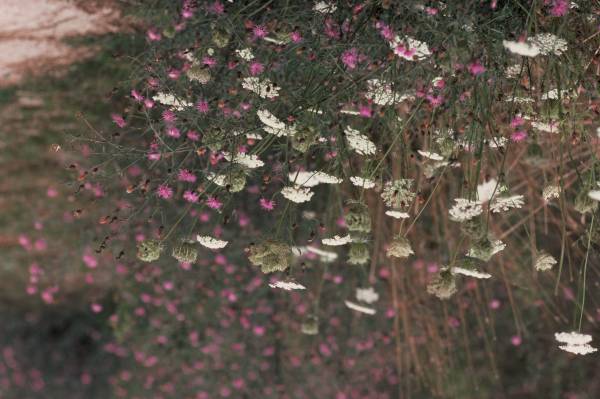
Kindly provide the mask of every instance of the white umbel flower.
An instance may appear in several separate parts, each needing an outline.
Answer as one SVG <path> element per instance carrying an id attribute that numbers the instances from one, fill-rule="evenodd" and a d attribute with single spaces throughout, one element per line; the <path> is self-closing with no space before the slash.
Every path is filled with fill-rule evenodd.
<path id="1" fill-rule="evenodd" d="M 332 246 L 339 246 L 347 244 L 352 242 L 350 235 L 347 235 L 342 237 L 338 235 L 336 235 L 332 238 L 326 238 L 322 239 L 322 243 L 325 245 Z"/>
<path id="2" fill-rule="evenodd" d="M 502 212 L 507 211 L 513 208 L 521 208 L 524 204 L 524 195 L 513 195 L 515 196 L 503 197 L 496 197 L 491 204 L 490 207 L 493 213 L 498 213 Z"/>
<path id="3" fill-rule="evenodd" d="M 281 194 L 287 199 L 293 202 L 297 203 L 301 203 L 310 201 L 310 200 L 314 194 L 309 188 L 302 187 L 297 185 L 291 186 L 286 187 L 281 190 Z"/>
<path id="4" fill-rule="evenodd" d="M 544 100 L 557 100 L 560 98 L 564 100 L 574 96 L 571 90 L 565 89 L 564 89 L 559 92 L 559 90 L 557 89 L 553 89 L 541 95 L 541 99 Z"/>
<path id="5" fill-rule="evenodd" d="M 539 271 L 543 271 L 550 270 L 556 263 L 557 265 L 557 261 L 554 257 L 547 253 L 542 251 L 538 255 L 535 260 L 534 267 L 534 268 Z"/>
<path id="6" fill-rule="evenodd" d="M 558 333 L 555 333 L 555 339 L 559 342 L 571 345 L 581 345 L 590 343 L 592 340 L 592 336 L 588 334 L 583 334 L 576 332 L 562 332 Z"/>
<path id="7" fill-rule="evenodd" d="M 328 14 L 332 13 L 336 11 L 337 7 L 334 3 L 325 1 L 316 1 L 313 7 L 313 11 L 323 14 Z"/>
<path id="8" fill-rule="evenodd" d="M 237 56 L 246 61 L 250 61 L 255 58 L 254 57 L 254 56 L 251 49 L 249 48 L 245 48 L 243 49 L 237 49 L 236 52 Z"/>
<path id="9" fill-rule="evenodd" d="M 549 185 L 544 188 L 542 194 L 544 201 L 548 202 L 552 200 L 553 199 L 558 199 L 560 194 L 560 187 L 556 185 Z"/>
<path id="10" fill-rule="evenodd" d="M 201 245 L 210 249 L 221 249 L 225 247 L 228 243 L 228 241 L 226 241 L 218 239 L 208 236 L 203 236 L 197 235 L 196 239 Z"/>
<path id="11" fill-rule="evenodd" d="M 531 124 L 532 127 L 537 130 L 548 133 L 558 133 L 558 123 L 551 121 L 547 123 L 546 122 L 536 121 L 532 121 Z"/>
<path id="12" fill-rule="evenodd" d="M 272 283 L 269 283 L 269 287 L 281 289 L 289 291 L 292 290 L 304 290 L 307 288 L 306 287 L 300 284 L 290 280 L 286 281 L 276 281 Z"/>
<path id="13" fill-rule="evenodd" d="M 313 187 L 321 183 L 326 184 L 338 184 L 344 181 L 343 179 L 330 175 L 324 172 L 318 171 L 297 171 L 289 173 L 289 180 L 296 185 L 304 187 Z"/>
<path id="14" fill-rule="evenodd" d="M 523 56 L 530 57 L 535 57 L 540 54 L 540 49 L 536 45 L 526 42 L 520 42 L 503 40 L 503 46 L 511 52 L 511 53 Z"/>
<path id="15" fill-rule="evenodd" d="M 353 302 L 346 300 L 345 303 L 347 307 L 356 311 L 370 315 L 374 315 L 376 312 L 376 310 L 372 308 L 360 305 L 354 302 Z"/>
<path id="16" fill-rule="evenodd" d="M 408 100 L 414 100 L 415 96 L 411 94 L 400 94 L 392 90 L 391 86 L 389 83 L 376 79 L 371 79 L 367 81 L 367 92 L 365 93 L 365 97 L 374 103 L 382 106 L 391 105 Z"/>
<path id="17" fill-rule="evenodd" d="M 191 107 L 194 105 L 184 100 L 177 99 L 174 95 L 166 93 L 160 92 L 153 96 L 153 100 L 164 105 L 170 106 L 177 110 L 182 110 L 187 107 Z"/>
<path id="18" fill-rule="evenodd" d="M 375 302 L 379 299 L 379 294 L 371 287 L 367 287 L 369 288 L 357 288 L 356 291 L 356 299 L 359 301 L 364 302 L 368 304 L 371 304 Z"/>
<path id="19" fill-rule="evenodd" d="M 224 158 L 228 161 L 242 165 L 250 169 L 253 169 L 264 166 L 264 162 L 259 159 L 257 155 L 251 155 L 244 153 L 238 153 L 233 156 L 227 152 L 223 152 Z"/>
<path id="20" fill-rule="evenodd" d="M 361 155 L 374 155 L 376 151 L 376 147 L 374 143 L 370 141 L 368 137 L 362 134 L 357 130 L 353 129 L 348 126 L 344 131 L 349 145 L 354 151 Z"/>
<path id="21" fill-rule="evenodd" d="M 353 176 L 349 178 L 351 182 L 354 186 L 365 188 L 366 189 L 370 189 L 375 187 L 375 182 L 372 180 L 365 178 L 357 176 Z"/>
<path id="22" fill-rule="evenodd" d="M 568 44 L 566 40 L 560 38 L 553 34 L 549 33 L 542 33 L 536 35 L 529 39 L 530 43 L 538 48 L 540 54 L 544 55 L 548 55 L 553 54 L 559 56 L 568 50 Z"/>
<path id="23" fill-rule="evenodd" d="M 578 345 L 572 345 L 566 344 L 568 345 L 560 345 L 559 348 L 564 351 L 579 355 L 584 355 L 596 352 L 598 350 L 597 349 L 588 344 Z"/>
<path id="24" fill-rule="evenodd" d="M 410 215 L 408 213 L 400 211 L 390 210 L 388 210 L 384 213 L 388 216 L 398 219 L 405 219 L 410 217 Z"/>
<path id="25" fill-rule="evenodd" d="M 242 82 L 242 87 L 247 90 L 254 92 L 262 98 L 275 98 L 279 96 L 279 92 L 281 88 L 275 85 L 267 78 L 262 80 L 257 77 L 245 77 Z"/>
<path id="26" fill-rule="evenodd" d="M 415 39 L 410 37 L 405 37 L 403 38 L 397 35 L 389 44 L 391 48 L 397 56 L 409 61 L 420 61 L 427 58 L 432 54 L 428 47 L 427 43 Z"/>
<path id="27" fill-rule="evenodd" d="M 459 274 L 480 279 L 487 279 L 492 277 L 492 275 L 488 273 L 482 272 L 475 269 L 466 268 L 460 267 L 452 267 L 451 270 L 452 274 Z"/>
<path id="28" fill-rule="evenodd" d="M 555 339 L 559 342 L 567 345 L 561 345 L 558 347 L 562 350 L 572 353 L 580 355 L 584 355 L 595 352 L 598 350 L 590 345 L 592 339 L 591 335 L 587 334 L 583 334 L 576 332 L 561 332 L 559 333 L 555 333 Z"/>
<path id="29" fill-rule="evenodd" d="M 444 159 L 445 158 L 441 155 L 437 153 L 433 152 L 418 150 L 417 152 L 422 156 L 428 159 L 436 161 L 443 161 Z"/>
<path id="30" fill-rule="evenodd" d="M 450 218 L 454 221 L 459 222 L 463 222 L 471 219 L 481 214 L 483 210 L 482 205 L 480 201 L 472 201 L 467 199 L 461 198 L 457 198 L 453 200 L 457 203 L 449 210 Z"/>
<path id="31" fill-rule="evenodd" d="M 260 121 L 265 125 L 263 128 L 267 133 L 272 134 L 278 137 L 287 136 L 293 136 L 295 133 L 295 126 L 288 126 L 283 122 L 276 117 L 269 111 L 264 109 L 257 111 L 257 115 Z"/>

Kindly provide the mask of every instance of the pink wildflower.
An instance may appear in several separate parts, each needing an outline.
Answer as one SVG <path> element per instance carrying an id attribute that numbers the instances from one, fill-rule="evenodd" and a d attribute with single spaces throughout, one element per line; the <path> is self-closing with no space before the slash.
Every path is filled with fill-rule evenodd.
<path id="1" fill-rule="evenodd" d="M 258 75 L 264 71 L 264 67 L 262 63 L 258 62 L 254 61 L 256 62 L 252 62 L 249 66 L 249 69 L 250 75 L 254 76 Z"/>
<path id="2" fill-rule="evenodd" d="M 156 189 L 157 194 L 160 198 L 167 199 L 171 198 L 173 194 L 173 189 L 169 186 L 165 184 L 162 184 L 158 186 L 157 191 Z"/>
<path id="3" fill-rule="evenodd" d="M 124 119 L 121 115 L 114 113 L 111 116 L 112 119 L 115 124 L 117 124 L 118 127 L 122 128 L 126 126 L 126 123 Z"/>
<path id="4" fill-rule="evenodd" d="M 154 29 L 149 29 L 147 32 L 147 36 L 150 41 L 157 41 L 161 40 L 161 34 L 157 31 Z"/>
<path id="5" fill-rule="evenodd" d="M 214 66 L 218 63 L 217 62 L 213 57 L 205 56 L 202 60 L 202 64 L 208 66 L 209 68 Z"/>
<path id="6" fill-rule="evenodd" d="M 178 175 L 178 180 L 193 183 L 197 180 L 196 176 L 188 170 L 186 169 L 180 169 Z"/>
<path id="7" fill-rule="evenodd" d="M 528 136 L 527 132 L 523 130 L 518 130 L 520 131 L 515 131 L 511 136 L 511 140 L 515 142 L 521 142 L 525 140 Z"/>
<path id="8" fill-rule="evenodd" d="M 359 108 L 359 112 L 360 116 L 368 118 L 371 118 L 373 114 L 373 112 L 370 106 L 368 105 L 360 105 Z"/>
<path id="9" fill-rule="evenodd" d="M 274 210 L 276 204 L 274 200 L 269 200 L 264 198 L 260 198 L 259 202 L 262 209 L 267 210 L 265 211 L 270 211 Z"/>
<path id="10" fill-rule="evenodd" d="M 483 74 L 486 70 L 486 68 L 478 61 L 476 61 L 468 65 L 468 69 L 469 71 L 472 75 L 477 76 Z"/>
<path id="11" fill-rule="evenodd" d="M 193 203 L 194 203 L 198 202 L 199 198 L 199 194 L 195 192 L 190 190 L 186 190 L 183 195 L 183 198 L 187 201 Z"/>
<path id="12" fill-rule="evenodd" d="M 222 202 L 220 201 L 215 197 L 210 196 L 206 201 L 206 205 L 210 208 L 215 210 L 221 208 L 222 204 Z"/>
<path id="13" fill-rule="evenodd" d="M 298 43 L 302 41 L 302 37 L 300 33 L 298 31 L 294 31 L 290 34 L 290 38 L 294 43 Z"/>
<path id="14" fill-rule="evenodd" d="M 205 100 L 201 100 L 196 104 L 196 108 L 199 112 L 204 114 L 209 112 L 209 106 L 207 101 Z"/>
<path id="15" fill-rule="evenodd" d="M 569 9 L 569 2 L 566 0 L 555 0 L 552 2 L 552 6 L 550 10 L 550 13 L 552 16 L 559 17 L 566 15 Z"/>
<path id="16" fill-rule="evenodd" d="M 349 69 L 354 69 L 357 67 L 358 61 L 358 52 L 356 48 L 351 48 L 343 53 L 341 57 L 342 61 L 346 66 Z"/>
<path id="17" fill-rule="evenodd" d="M 268 35 L 268 31 L 265 26 L 261 25 L 255 25 L 252 29 L 252 31 L 254 38 L 263 38 L 267 36 Z"/>
<path id="18" fill-rule="evenodd" d="M 167 135 L 174 138 L 179 138 L 180 136 L 180 131 L 176 127 L 172 126 L 167 129 Z"/>
<path id="19" fill-rule="evenodd" d="M 177 118 L 174 112 L 170 110 L 165 110 L 164 112 L 163 110 L 162 116 L 163 120 L 167 123 L 171 123 L 175 121 Z"/>
<path id="20" fill-rule="evenodd" d="M 198 132 L 194 131 L 188 131 L 187 134 L 187 138 L 192 141 L 198 141 L 200 138 L 200 136 Z"/>
<path id="21" fill-rule="evenodd" d="M 520 126 L 524 124 L 524 119 L 518 115 L 511 120 L 510 126 L 513 128 L 519 127 Z"/>

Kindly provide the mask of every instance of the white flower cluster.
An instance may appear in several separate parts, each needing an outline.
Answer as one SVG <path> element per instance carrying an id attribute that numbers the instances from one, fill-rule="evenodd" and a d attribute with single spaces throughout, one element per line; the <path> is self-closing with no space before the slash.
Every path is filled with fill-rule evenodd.
<path id="1" fill-rule="evenodd" d="M 431 55 L 431 52 L 428 47 L 427 43 L 415 39 L 410 37 L 405 37 L 403 38 L 397 35 L 389 44 L 394 53 L 398 56 L 409 61 L 420 61 L 425 59 Z"/>
<path id="2" fill-rule="evenodd" d="M 488 273 L 482 272 L 475 269 L 460 267 L 456 267 L 456 266 L 451 268 L 451 273 L 457 275 L 455 274 L 460 274 L 466 276 L 472 277 L 480 279 L 487 279 L 492 277 L 492 275 Z"/>
<path id="3" fill-rule="evenodd" d="M 251 155 L 244 153 L 238 153 L 232 156 L 229 152 L 223 152 L 224 158 L 228 161 L 242 165 L 250 169 L 253 169 L 264 166 L 264 162 L 259 159 L 257 155 Z"/>
<path id="4" fill-rule="evenodd" d="M 541 99 L 544 100 L 552 99 L 553 100 L 558 100 L 559 98 L 564 99 L 562 100 L 567 99 L 571 97 L 576 97 L 576 96 L 571 90 L 565 89 L 561 90 L 559 94 L 559 89 L 553 89 L 543 94 L 542 93 Z"/>
<path id="5" fill-rule="evenodd" d="M 299 186 L 295 185 L 296 186 L 290 186 L 286 187 L 281 190 L 281 194 L 287 199 L 293 202 L 297 203 L 301 203 L 310 201 L 310 200 L 314 194 L 309 188 Z"/>
<path id="6" fill-rule="evenodd" d="M 441 155 L 437 153 L 433 152 L 418 150 L 417 152 L 422 156 L 428 159 L 436 161 L 443 161 L 444 159 L 445 158 Z"/>
<path id="7" fill-rule="evenodd" d="M 549 33 L 542 33 L 536 35 L 529 39 L 532 44 L 538 48 L 541 55 L 546 55 L 553 54 L 559 56 L 568 50 L 568 44 L 566 40 L 560 38 L 553 34 Z"/>
<path id="8" fill-rule="evenodd" d="M 338 235 L 336 235 L 332 238 L 326 238 L 322 239 L 322 243 L 325 245 L 332 246 L 339 246 L 347 244 L 352 242 L 350 235 L 347 235 L 342 237 Z"/>
<path id="9" fill-rule="evenodd" d="M 372 315 L 376 314 L 376 310 L 372 308 L 360 305 L 354 302 L 353 302 L 346 300 L 345 303 L 347 307 L 356 311 L 367 314 Z"/>
<path id="10" fill-rule="evenodd" d="M 337 7 L 334 3 L 325 1 L 316 1 L 313 7 L 313 11 L 323 14 L 328 14 L 332 13 L 336 11 Z"/>
<path id="11" fill-rule="evenodd" d="M 578 333 L 579 332 L 562 332 L 560 333 L 555 333 L 555 339 L 559 342 L 565 344 L 559 346 L 560 349 L 574 354 L 583 355 L 595 352 L 598 350 L 590 345 L 592 339 L 591 335 Z"/>
<path id="12" fill-rule="evenodd" d="M 278 137 L 287 136 L 292 136 L 295 134 L 296 130 L 294 126 L 288 126 L 283 122 L 273 115 L 270 111 L 262 109 L 257 111 L 257 115 L 260 121 L 264 124 L 263 129 L 266 133 L 272 134 Z"/>
<path id="13" fill-rule="evenodd" d="M 508 49 L 511 52 L 518 55 L 530 57 L 535 57 L 538 55 L 548 55 L 553 54 L 559 56 L 566 52 L 568 48 L 567 41 L 549 33 L 543 33 L 532 37 L 524 42 L 509 41 L 505 40 L 503 42 L 504 47 Z"/>
<path id="14" fill-rule="evenodd" d="M 319 184 L 340 184 L 344 180 L 320 171 L 298 171 L 289 173 L 289 180 L 296 185 L 304 187 L 313 187 Z"/>
<path id="15" fill-rule="evenodd" d="M 254 56 L 251 49 L 249 48 L 246 48 L 242 49 L 238 49 L 236 50 L 236 54 L 242 59 L 246 61 L 250 61 L 250 60 L 254 59 Z"/>
<path id="16" fill-rule="evenodd" d="M 262 80 L 257 77 L 245 77 L 242 82 L 242 87 L 257 94 L 262 98 L 275 98 L 279 96 L 279 92 L 281 88 L 275 85 L 267 78 Z"/>
<path id="17" fill-rule="evenodd" d="M 368 88 L 365 94 L 366 98 L 373 101 L 373 103 L 383 106 L 396 104 L 406 100 L 414 100 L 414 95 L 410 94 L 400 94 L 392 90 L 390 84 L 377 79 L 371 79 L 366 82 Z"/>
<path id="18" fill-rule="evenodd" d="M 197 235 L 196 240 L 202 245 L 207 248 L 212 249 L 222 249 L 229 243 L 226 241 L 218 239 L 208 236 L 203 236 Z"/>
<path id="19" fill-rule="evenodd" d="M 368 137 L 362 134 L 357 130 L 353 129 L 348 126 L 344 131 L 349 146 L 356 152 L 361 155 L 374 155 L 376 151 L 376 147 L 374 143 L 370 141 Z"/>
<path id="20" fill-rule="evenodd" d="M 558 125 L 555 121 L 551 121 L 548 123 L 537 121 L 532 121 L 531 124 L 532 127 L 537 130 L 549 133 L 558 133 Z"/>
<path id="21" fill-rule="evenodd" d="M 490 208 L 493 213 L 497 213 L 509 210 L 513 208 L 521 208 L 524 204 L 524 195 L 513 195 L 515 196 L 503 197 L 497 197 L 491 202 Z"/>
<path id="22" fill-rule="evenodd" d="M 500 240 L 495 240 L 491 240 L 491 248 L 488 253 L 482 256 L 481 252 L 474 248 L 469 249 L 466 255 L 472 258 L 476 258 L 481 259 L 486 261 L 490 259 L 494 255 L 506 248 L 506 244 Z M 485 259 L 482 258 L 485 257 Z"/>
<path id="23" fill-rule="evenodd" d="M 359 301 L 364 302 L 368 304 L 371 304 L 375 302 L 379 299 L 379 294 L 371 287 L 367 287 L 369 288 L 357 288 L 356 291 L 356 299 Z"/>
<path id="24" fill-rule="evenodd" d="M 545 252 L 540 252 L 536 258 L 534 265 L 534 268 L 539 271 L 543 271 L 550 270 L 556 263 L 557 265 L 557 260 L 552 256 L 549 254 Z"/>
<path id="25" fill-rule="evenodd" d="M 291 290 L 304 290 L 307 288 L 306 287 L 300 284 L 290 280 L 286 281 L 276 281 L 273 283 L 269 283 L 269 287 L 274 288 L 282 289 L 290 291 Z"/>
<path id="26" fill-rule="evenodd" d="M 461 198 L 457 198 L 453 200 L 457 203 L 449 210 L 450 217 L 453 221 L 460 222 L 464 222 L 473 218 L 481 214 L 483 210 L 482 205 L 480 201 L 472 201 L 467 199 Z"/>
<path id="27" fill-rule="evenodd" d="M 388 210 L 384 213 L 388 216 L 398 219 L 405 219 L 410 217 L 410 215 L 408 213 L 400 211 L 392 210 Z"/>
<path id="28" fill-rule="evenodd" d="M 556 185 L 547 185 L 543 190 L 542 195 L 543 199 L 547 202 L 551 201 L 553 199 L 558 199 L 560 195 L 560 187 Z"/>
<path id="29" fill-rule="evenodd" d="M 353 176 L 349 178 L 351 182 L 354 186 L 361 187 L 366 189 L 370 189 L 375 187 L 375 182 L 372 180 L 365 178 L 357 176 Z"/>
<path id="30" fill-rule="evenodd" d="M 170 106 L 177 110 L 181 110 L 187 107 L 192 107 L 194 104 L 181 100 L 177 99 L 174 95 L 166 93 L 160 92 L 153 96 L 153 100 L 164 105 Z"/>

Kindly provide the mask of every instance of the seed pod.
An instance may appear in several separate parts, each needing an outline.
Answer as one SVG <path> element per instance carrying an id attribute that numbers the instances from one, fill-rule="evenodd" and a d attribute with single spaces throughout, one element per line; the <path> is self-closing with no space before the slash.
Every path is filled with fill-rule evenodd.
<path id="1" fill-rule="evenodd" d="M 151 239 L 147 239 L 139 243 L 137 247 L 137 258 L 142 261 L 147 262 L 151 262 L 159 259 L 164 247 L 160 241 Z"/>
<path id="2" fill-rule="evenodd" d="M 172 252 L 172 256 L 180 262 L 191 263 L 195 262 L 197 258 L 198 251 L 194 241 L 186 239 L 182 239 L 173 247 Z"/>
<path id="3" fill-rule="evenodd" d="M 364 243 L 352 243 L 349 250 L 348 259 L 348 263 L 354 265 L 363 265 L 367 263 L 370 258 L 370 254 L 368 245 Z"/>

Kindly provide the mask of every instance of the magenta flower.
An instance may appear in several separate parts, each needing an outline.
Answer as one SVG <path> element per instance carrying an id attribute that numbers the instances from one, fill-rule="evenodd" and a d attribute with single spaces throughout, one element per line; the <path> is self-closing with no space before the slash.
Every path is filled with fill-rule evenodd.
<path id="1" fill-rule="evenodd" d="M 264 71 L 264 67 L 262 63 L 254 61 L 249 65 L 249 69 L 250 75 L 254 76 L 258 75 Z"/>
<path id="2" fill-rule="evenodd" d="M 521 142 L 525 140 L 528 136 L 527 132 L 523 130 L 519 130 L 521 131 L 515 131 L 511 136 L 511 140 L 514 142 Z"/>
<path id="3" fill-rule="evenodd" d="M 478 61 L 476 61 L 468 65 L 468 69 L 469 71 L 472 75 L 477 76 L 483 74 L 486 70 L 486 68 Z"/>
<path id="4" fill-rule="evenodd" d="M 550 10 L 550 14 L 553 16 L 558 17 L 566 15 L 569 9 L 569 4 L 567 0 L 555 0 L 552 2 L 552 6 Z"/>
<path id="5" fill-rule="evenodd" d="M 220 201 L 215 197 L 210 196 L 206 201 L 206 205 L 210 208 L 215 210 L 221 208 L 222 204 L 222 202 Z"/>
<path id="6" fill-rule="evenodd" d="M 192 183 L 194 183 L 197 179 L 195 175 L 188 170 L 186 169 L 180 169 L 178 175 L 178 180 L 181 181 Z"/>
<path id="7" fill-rule="evenodd" d="M 160 184 L 162 185 L 159 185 L 156 191 L 157 194 L 160 198 L 167 199 L 171 198 L 173 194 L 173 189 L 169 186 L 165 184 Z"/>
<path id="8" fill-rule="evenodd" d="M 252 29 L 252 31 L 254 38 L 263 38 L 267 36 L 268 34 L 268 30 L 262 25 L 255 25 Z"/>
<path id="9" fill-rule="evenodd" d="M 164 112 L 163 110 L 162 116 L 163 120 L 167 123 L 171 123 L 175 121 L 177 118 L 174 112 L 170 110 L 165 110 Z"/>
<path id="10" fill-rule="evenodd" d="M 110 115 L 113 121 L 118 127 L 122 128 L 126 126 L 126 123 L 124 119 L 121 115 L 114 113 Z"/>
<path id="11" fill-rule="evenodd" d="M 143 101 L 144 99 L 144 98 L 137 90 L 133 89 L 131 92 L 131 96 L 137 101 Z"/>
<path id="12" fill-rule="evenodd" d="M 199 112 L 204 114 L 209 112 L 209 106 L 207 101 L 205 100 L 201 100 L 196 104 L 196 108 Z"/>
<path id="13" fill-rule="evenodd" d="M 194 203 L 198 202 L 199 198 L 199 194 L 195 192 L 190 190 L 186 190 L 183 195 L 183 198 L 187 201 L 193 203 Z"/>
<path id="14" fill-rule="evenodd" d="M 302 37 L 299 31 L 293 31 L 290 35 L 292 42 L 297 43 L 298 43 L 302 41 Z"/>
<path id="15" fill-rule="evenodd" d="M 200 138 L 200 136 L 198 132 L 194 131 L 188 131 L 187 134 L 187 138 L 192 141 L 198 141 Z"/>
<path id="16" fill-rule="evenodd" d="M 359 115 L 363 117 L 370 118 L 372 117 L 373 113 L 373 112 L 370 106 L 368 105 L 359 105 Z"/>
<path id="17" fill-rule="evenodd" d="M 259 203 L 262 209 L 267 210 L 265 211 L 270 211 L 274 210 L 276 204 L 274 200 L 269 200 L 264 198 L 260 198 Z"/>
<path id="18" fill-rule="evenodd" d="M 180 136 L 180 131 L 176 127 L 172 126 L 167 129 L 167 135 L 174 138 L 179 138 Z"/>
<path id="19" fill-rule="evenodd" d="M 217 63 L 216 59 L 212 58 L 214 57 L 205 56 L 202 60 L 202 64 L 208 66 L 209 68 L 215 66 Z"/>
<path id="20" fill-rule="evenodd" d="M 341 57 L 342 62 L 345 64 L 348 69 L 354 69 L 357 67 L 358 61 L 358 52 L 356 48 L 351 48 L 343 53 Z"/>

